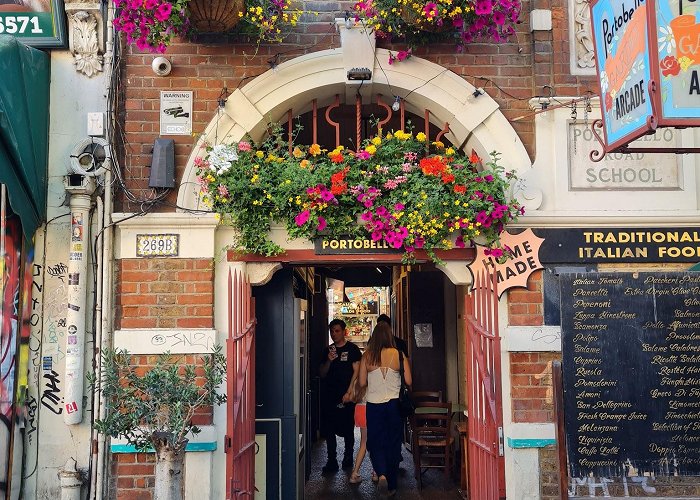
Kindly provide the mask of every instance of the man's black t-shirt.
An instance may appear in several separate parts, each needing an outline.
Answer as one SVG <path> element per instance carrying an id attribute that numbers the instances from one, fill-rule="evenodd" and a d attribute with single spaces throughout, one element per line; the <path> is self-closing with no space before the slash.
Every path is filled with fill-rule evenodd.
<path id="1" fill-rule="evenodd" d="M 408 349 L 406 341 L 394 335 L 394 340 L 396 348 L 403 353 L 404 357 L 408 357 Z"/>
<path id="2" fill-rule="evenodd" d="M 331 362 L 329 370 L 327 374 L 323 379 L 324 392 L 327 399 L 325 403 L 334 405 L 340 403 L 349 386 L 353 373 L 353 363 L 361 360 L 362 354 L 360 350 L 354 343 L 348 341 L 341 347 L 335 347 L 338 357 Z M 329 346 L 322 351 L 321 365 L 328 360 Z"/>

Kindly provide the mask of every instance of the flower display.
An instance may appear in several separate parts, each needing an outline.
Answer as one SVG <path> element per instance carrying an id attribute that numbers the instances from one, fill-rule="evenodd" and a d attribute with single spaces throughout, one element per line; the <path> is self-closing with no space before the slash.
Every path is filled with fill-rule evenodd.
<path id="1" fill-rule="evenodd" d="M 187 8 L 189 0 L 175 0 L 171 2 L 167 0 L 114 0 L 117 11 L 113 24 L 116 31 L 120 31 L 124 33 L 129 44 L 134 44 L 141 50 L 163 53 L 174 37 L 186 35 L 190 30 L 190 25 Z"/>
<path id="2" fill-rule="evenodd" d="M 508 250 L 500 247 L 499 237 L 505 226 L 523 213 L 523 208 L 508 196 L 509 187 L 515 176 L 498 165 L 495 153 L 480 171 L 481 159 L 474 155 L 470 157 L 438 141 L 428 144 L 424 133 L 414 134 L 400 130 L 367 140 L 358 152 L 349 151 L 340 146 L 330 151 L 322 150 L 318 144 L 294 147 L 291 152 L 282 141 L 271 139 L 257 147 L 245 141 L 235 145 L 207 147 L 206 153 L 196 161 L 201 194 L 205 202 L 238 230 L 238 240 L 234 246 L 241 252 L 273 255 L 283 250 L 270 241 L 268 235 L 272 223 L 283 223 L 291 237 L 313 239 L 319 237 L 351 237 L 372 239 L 403 253 L 405 262 L 413 261 L 416 249 L 424 249 L 433 260 L 438 261 L 435 250 L 462 247 L 476 240 L 488 245 L 487 253 L 497 258 L 506 258 Z"/>
<path id="3" fill-rule="evenodd" d="M 124 33 L 127 43 L 136 45 L 139 50 L 163 54 L 175 37 L 189 36 L 194 30 L 191 22 L 189 5 L 192 0 L 113 0 L 117 11 L 113 24 L 116 31 Z M 242 10 L 238 10 L 237 15 L 241 22 L 240 32 L 257 38 L 257 42 L 281 42 L 285 35 L 285 27 L 296 26 L 302 11 L 293 7 L 290 0 L 246 0 Z"/>
<path id="4" fill-rule="evenodd" d="M 514 26 L 518 21 L 521 10 L 520 0 L 440 0 L 436 1 L 412 0 L 359 0 L 354 7 L 357 19 L 361 20 L 374 29 L 378 37 L 403 39 L 410 45 L 422 44 L 427 40 L 426 33 L 433 33 L 444 39 L 453 39 L 460 48 L 476 40 L 499 42 L 506 41 L 515 31 Z"/>

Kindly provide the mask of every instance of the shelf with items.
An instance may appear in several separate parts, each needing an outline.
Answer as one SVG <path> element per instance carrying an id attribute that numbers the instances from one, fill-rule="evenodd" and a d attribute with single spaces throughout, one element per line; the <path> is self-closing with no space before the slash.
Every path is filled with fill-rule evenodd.
<path id="1" fill-rule="evenodd" d="M 366 346 L 368 342 L 377 319 L 378 315 L 374 314 L 369 315 L 365 314 L 347 314 L 339 317 L 347 324 L 347 340 L 351 341 L 363 350 Z"/>

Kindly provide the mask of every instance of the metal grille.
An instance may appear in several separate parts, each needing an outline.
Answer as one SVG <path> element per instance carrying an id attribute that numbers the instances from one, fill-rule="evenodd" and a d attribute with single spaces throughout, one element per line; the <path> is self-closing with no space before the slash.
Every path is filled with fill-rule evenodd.
<path id="1" fill-rule="evenodd" d="M 465 297 L 467 344 L 466 362 L 467 366 L 468 423 L 469 439 L 468 451 L 469 467 L 469 498 L 481 500 L 497 500 L 505 497 L 505 480 L 503 450 L 502 397 L 501 384 L 500 340 L 498 330 L 498 299 L 495 276 L 483 271 L 476 274 L 473 291 Z"/>

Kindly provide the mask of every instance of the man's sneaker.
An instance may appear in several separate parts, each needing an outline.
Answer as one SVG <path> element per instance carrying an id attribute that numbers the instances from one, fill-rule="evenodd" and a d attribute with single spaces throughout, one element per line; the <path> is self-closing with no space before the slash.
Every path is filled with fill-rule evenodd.
<path id="1" fill-rule="evenodd" d="M 337 460 L 329 460 L 326 464 L 322 469 L 322 473 L 325 474 L 331 474 L 336 472 L 340 469 L 338 465 Z"/>
<path id="2" fill-rule="evenodd" d="M 344 457 L 343 461 L 342 462 L 342 468 L 345 469 L 352 468 L 353 466 L 353 458 L 351 457 Z"/>

